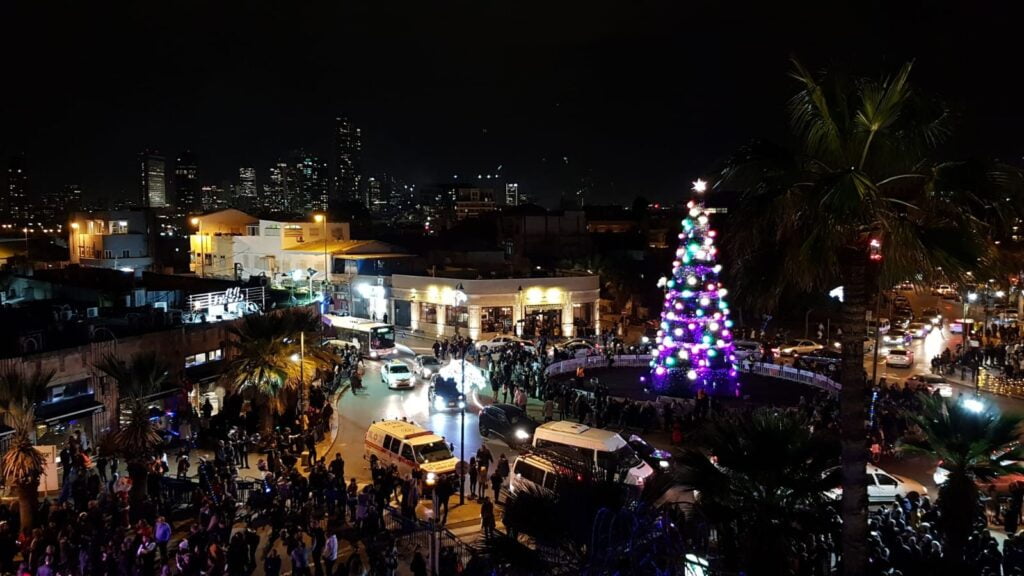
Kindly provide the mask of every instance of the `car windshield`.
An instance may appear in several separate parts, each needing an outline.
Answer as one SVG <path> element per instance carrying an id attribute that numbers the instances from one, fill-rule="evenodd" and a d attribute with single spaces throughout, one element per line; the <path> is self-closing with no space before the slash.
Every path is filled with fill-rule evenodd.
<path id="1" fill-rule="evenodd" d="M 419 446 L 415 449 L 417 461 L 421 464 L 426 463 L 438 462 L 450 459 L 453 457 L 448 445 L 442 441 L 437 441 Z"/>
<path id="2" fill-rule="evenodd" d="M 904 356 L 908 354 L 907 350 L 895 349 L 890 351 L 890 356 Z"/>
<path id="3" fill-rule="evenodd" d="M 637 436 L 632 436 L 629 441 L 629 446 L 633 448 L 635 452 L 642 456 L 649 456 L 654 453 L 655 449 L 645 441 Z"/>
<path id="4" fill-rule="evenodd" d="M 800 346 L 804 344 L 804 342 L 799 340 L 791 340 L 786 343 L 785 346 Z"/>
<path id="5" fill-rule="evenodd" d="M 392 374 L 409 374 L 409 368 L 403 364 L 397 364 L 389 367 L 389 372 Z"/>
<path id="6" fill-rule="evenodd" d="M 439 365 L 439 361 L 435 357 L 431 356 L 429 357 L 423 357 L 421 360 L 421 364 L 424 366 L 435 366 Z"/>
<path id="7" fill-rule="evenodd" d="M 944 378 L 940 376 L 928 375 L 922 377 L 923 381 L 930 384 L 941 384 L 946 382 Z"/>

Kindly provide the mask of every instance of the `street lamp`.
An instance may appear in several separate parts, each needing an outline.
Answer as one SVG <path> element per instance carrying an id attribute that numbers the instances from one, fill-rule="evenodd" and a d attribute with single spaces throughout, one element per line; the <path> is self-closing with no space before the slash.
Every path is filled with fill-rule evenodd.
<path id="1" fill-rule="evenodd" d="M 24 237 L 25 249 L 26 263 L 29 259 L 29 249 L 28 234 L 29 230 L 26 226 L 23 230 Z"/>
<path id="2" fill-rule="evenodd" d="M 205 278 L 205 249 L 202 232 L 202 223 L 201 219 L 197 217 L 194 217 L 190 220 L 193 225 L 198 227 L 197 233 L 200 244 L 199 251 L 199 255 L 201 262 L 201 277 Z"/>
<path id="3" fill-rule="evenodd" d="M 71 249 L 73 254 L 77 246 L 80 252 L 80 242 L 76 242 L 76 237 L 78 234 L 79 225 L 76 221 L 71 223 L 72 233 L 72 244 Z"/>
<path id="4" fill-rule="evenodd" d="M 426 486 L 431 489 L 433 511 L 430 524 L 430 539 L 429 543 L 430 547 L 430 558 L 431 574 L 436 575 L 439 569 L 438 554 L 437 523 L 437 518 L 439 511 L 439 501 L 438 492 L 436 488 L 437 478 L 436 474 L 432 472 L 428 472 L 425 479 Z"/>

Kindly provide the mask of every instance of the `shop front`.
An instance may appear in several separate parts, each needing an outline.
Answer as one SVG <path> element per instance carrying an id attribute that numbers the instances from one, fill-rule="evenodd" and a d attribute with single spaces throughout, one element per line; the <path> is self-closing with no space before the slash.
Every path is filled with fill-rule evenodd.
<path id="1" fill-rule="evenodd" d="M 498 334 L 514 332 L 525 337 L 571 337 L 579 333 L 593 333 L 600 330 L 598 313 L 599 281 L 598 276 L 569 276 L 565 277 L 462 280 L 451 278 L 393 275 L 391 290 L 395 309 L 408 307 L 408 325 L 411 330 L 429 338 L 449 337 L 456 334 L 466 335 L 475 340 L 485 339 Z"/>
<path id="2" fill-rule="evenodd" d="M 106 428 L 102 420 L 104 406 L 91 392 L 70 397 L 42 403 L 36 408 L 36 445 L 53 445 L 59 447 L 65 445 L 69 438 L 77 432 L 81 433 L 84 448 L 92 447 L 100 435 Z"/>

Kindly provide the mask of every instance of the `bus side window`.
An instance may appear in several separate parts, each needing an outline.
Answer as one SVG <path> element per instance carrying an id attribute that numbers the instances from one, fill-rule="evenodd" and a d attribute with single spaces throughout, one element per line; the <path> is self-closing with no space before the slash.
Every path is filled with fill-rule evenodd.
<path id="1" fill-rule="evenodd" d="M 387 450 L 394 453 L 398 453 L 398 448 L 397 444 L 400 443 L 393 437 L 388 434 L 385 438 L 384 447 Z"/>

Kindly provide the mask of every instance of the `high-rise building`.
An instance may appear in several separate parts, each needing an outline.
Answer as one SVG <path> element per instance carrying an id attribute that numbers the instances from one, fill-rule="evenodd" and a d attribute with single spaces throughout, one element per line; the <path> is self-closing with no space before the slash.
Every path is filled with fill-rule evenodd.
<path id="1" fill-rule="evenodd" d="M 256 170 L 252 167 L 241 167 L 239 170 L 239 181 L 235 201 L 242 210 L 251 209 L 257 206 L 258 202 L 258 193 L 256 181 Z"/>
<path id="2" fill-rule="evenodd" d="M 225 187 L 214 185 L 207 185 L 201 187 L 201 204 L 203 213 L 227 208 L 229 204 L 229 195 L 228 191 Z"/>
<path id="3" fill-rule="evenodd" d="M 287 188 L 287 183 L 290 179 L 288 175 L 291 171 L 289 165 L 284 162 L 278 161 L 275 165 L 270 168 L 269 173 L 268 182 L 264 187 L 259 203 L 260 208 L 274 212 L 288 212 L 289 192 Z"/>
<path id="4" fill-rule="evenodd" d="M 360 180 L 361 130 L 357 128 L 345 117 L 337 117 L 336 121 L 335 134 L 335 164 L 334 193 L 331 204 L 336 206 L 347 201 L 360 201 Z"/>
<path id="5" fill-rule="evenodd" d="M 505 204 L 508 206 L 518 206 L 520 202 L 520 197 L 517 183 L 505 183 Z"/>
<path id="6" fill-rule="evenodd" d="M 23 224 L 28 222 L 31 216 L 30 211 L 29 196 L 30 186 L 28 170 L 26 159 L 22 156 L 10 156 L 7 174 L 7 187 L 3 198 L 2 207 L 4 211 L 3 219 L 16 224 Z"/>
<path id="7" fill-rule="evenodd" d="M 366 184 L 365 207 L 372 212 L 378 212 L 385 202 L 383 196 L 383 189 L 382 182 L 374 177 L 368 177 Z"/>
<path id="8" fill-rule="evenodd" d="M 315 155 L 301 153 L 297 155 L 296 171 L 299 178 L 299 189 L 292 207 L 292 212 L 301 213 L 327 210 L 329 197 L 329 185 L 327 165 Z"/>
<path id="9" fill-rule="evenodd" d="M 180 220 L 191 214 L 202 212 L 202 192 L 200 183 L 197 159 L 191 151 L 185 151 L 176 158 L 174 175 L 176 198 L 175 202 L 176 214 Z"/>
<path id="10" fill-rule="evenodd" d="M 82 191 L 80 186 L 75 184 L 64 185 L 62 191 L 45 194 L 35 214 L 35 218 L 46 227 L 66 226 L 69 213 L 81 210 L 82 200 Z"/>
<path id="11" fill-rule="evenodd" d="M 140 154 L 140 181 L 141 203 L 142 207 L 161 208 L 168 206 L 166 190 L 166 167 L 164 157 L 153 151 L 146 151 Z"/>

